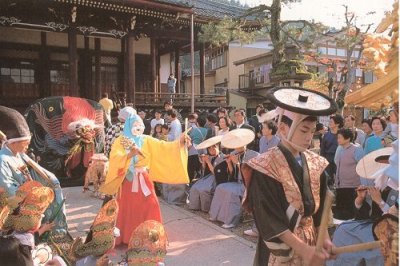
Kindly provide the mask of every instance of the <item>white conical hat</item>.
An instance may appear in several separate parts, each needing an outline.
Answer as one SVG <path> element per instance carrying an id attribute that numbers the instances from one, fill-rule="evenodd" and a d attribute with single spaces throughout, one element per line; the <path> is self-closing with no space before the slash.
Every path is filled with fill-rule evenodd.
<path id="1" fill-rule="evenodd" d="M 221 144 L 224 148 L 233 149 L 243 147 L 247 145 L 253 141 L 255 137 L 255 133 L 252 130 L 248 129 L 243 129 L 239 128 L 241 129 L 235 129 L 227 133 L 222 137 Z"/>
<path id="2" fill-rule="evenodd" d="M 389 161 L 384 163 L 378 160 L 384 158 L 388 160 L 389 156 L 391 155 L 393 151 L 393 147 L 387 147 L 385 148 L 379 149 L 370 153 L 366 155 L 357 163 L 356 170 L 357 174 L 361 177 L 369 179 L 374 179 L 378 177 L 382 174 L 382 171 L 389 165 Z"/>
<path id="3" fill-rule="evenodd" d="M 215 136 L 204 141 L 199 144 L 194 148 L 198 149 L 205 149 L 218 143 L 221 142 L 222 136 L 223 135 L 218 135 L 220 136 Z"/>
<path id="4" fill-rule="evenodd" d="M 267 96 L 272 102 L 283 109 L 296 113 L 304 115 L 312 115 L 316 116 L 329 115 L 336 112 L 337 106 L 334 100 L 323 94 L 319 92 L 300 87 L 276 87 L 269 90 Z"/>

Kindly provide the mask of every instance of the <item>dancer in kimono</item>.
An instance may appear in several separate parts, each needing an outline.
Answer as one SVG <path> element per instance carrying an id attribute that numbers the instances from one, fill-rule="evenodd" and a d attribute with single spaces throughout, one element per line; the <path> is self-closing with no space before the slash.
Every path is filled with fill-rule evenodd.
<path id="1" fill-rule="evenodd" d="M 316 243 L 316 229 L 320 224 L 324 200 L 327 189 L 326 176 L 322 173 L 328 164 L 324 158 L 310 151 L 306 150 L 310 145 L 316 125 L 317 119 L 316 115 L 328 115 L 335 112 L 337 108 L 333 100 L 320 93 L 302 88 L 290 87 L 278 88 L 271 89 L 267 95 L 270 100 L 278 106 L 276 113 L 279 114 L 278 126 L 281 143 L 277 146 L 258 156 L 248 161 L 242 168 L 247 190 L 244 207 L 252 211 L 259 234 L 258 242 L 254 265 L 322 265 L 330 256 L 327 250 L 332 246 L 327 231 L 323 251 L 317 251 L 315 247 Z"/>
<path id="2" fill-rule="evenodd" d="M 209 139 L 199 144 L 196 148 L 199 149 L 207 149 L 207 154 L 200 155 L 200 158 L 202 170 L 202 176 L 191 188 L 189 192 L 189 201 L 188 208 L 194 210 L 200 210 L 204 212 L 208 212 L 209 210 L 216 186 L 216 181 L 214 173 L 214 168 L 220 163 L 224 160 L 223 155 L 219 149 L 219 143 L 222 137 L 223 136 L 217 136 Z"/>
<path id="3" fill-rule="evenodd" d="M 254 140 L 255 135 L 253 131 L 248 129 L 236 129 L 229 132 L 222 137 L 221 143 L 224 147 L 235 150 L 228 156 L 227 160 L 228 170 L 230 177 L 229 181 L 225 183 L 219 184 L 216 188 L 209 212 L 210 220 L 223 222 L 222 227 L 227 229 L 237 226 L 242 216 L 241 202 L 244 194 L 245 188 L 240 168 L 241 168 L 241 164 L 258 155 L 258 153 L 254 151 L 246 149 L 246 145 L 250 143 Z"/>
<path id="4" fill-rule="evenodd" d="M 100 192 L 110 195 L 116 195 L 119 207 L 119 211 L 117 221 L 117 226 L 120 230 L 120 236 L 116 241 L 116 246 L 122 243 L 128 244 L 131 235 L 138 225 L 147 220 L 154 220 L 162 222 L 159 204 L 156 194 L 154 190 L 153 181 L 171 184 L 185 184 L 189 182 L 187 171 L 187 149 L 185 145 L 186 139 L 190 146 L 190 141 L 186 135 L 182 135 L 181 138 L 173 142 L 164 142 L 143 134 L 144 126 L 142 119 L 138 115 L 132 114 L 127 119 L 124 126 L 123 134 L 115 140 L 110 153 L 110 167 L 104 185 L 100 188 Z M 168 154 L 168 156 L 159 156 L 163 154 Z"/>
<path id="5" fill-rule="evenodd" d="M 14 196 L 18 188 L 23 184 L 28 181 L 34 180 L 39 182 L 44 186 L 51 188 L 55 195 L 54 200 L 47 209 L 44 214 L 43 223 L 54 221 L 55 225 L 52 234 L 62 237 L 67 236 L 67 226 L 65 214 L 65 208 L 62 191 L 58 180 L 55 175 L 42 167 L 25 154 L 31 141 L 31 134 L 24 118 L 18 111 L 0 105 L 0 130 L 5 134 L 5 140 L 0 151 L 0 188 L 4 188 L 9 196 Z"/>

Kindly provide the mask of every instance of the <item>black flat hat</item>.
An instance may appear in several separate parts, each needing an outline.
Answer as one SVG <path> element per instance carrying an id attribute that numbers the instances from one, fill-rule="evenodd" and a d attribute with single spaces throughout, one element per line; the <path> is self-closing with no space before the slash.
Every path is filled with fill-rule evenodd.
<path id="1" fill-rule="evenodd" d="M 9 108 L 4 106 L 0 106 L 0 129 L 6 136 L 7 140 L 19 138 L 23 139 L 24 138 L 28 139 L 32 137 L 25 119 L 19 112 L 14 109 Z"/>
<path id="2" fill-rule="evenodd" d="M 267 96 L 270 100 L 272 102 L 281 108 L 292 112 L 304 115 L 320 116 L 324 116 L 332 114 L 336 112 L 338 108 L 336 102 L 332 99 L 325 95 L 319 92 L 313 91 L 305 88 L 295 87 L 276 87 L 271 89 L 267 92 Z"/>

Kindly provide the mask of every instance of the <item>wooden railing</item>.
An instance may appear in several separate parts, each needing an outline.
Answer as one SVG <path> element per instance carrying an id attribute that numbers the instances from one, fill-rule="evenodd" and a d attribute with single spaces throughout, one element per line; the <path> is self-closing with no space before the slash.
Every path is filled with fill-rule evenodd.
<path id="1" fill-rule="evenodd" d="M 192 97 L 191 93 L 163 93 L 141 92 L 135 92 L 135 105 L 154 106 L 163 105 L 164 102 L 172 100 L 175 106 L 188 107 L 191 105 L 191 101 Z M 196 107 L 212 107 L 227 106 L 227 99 L 226 94 L 195 94 L 194 98 Z"/>
<path id="2" fill-rule="evenodd" d="M 251 73 L 239 75 L 239 90 L 244 92 L 248 92 L 253 90 L 256 86 L 256 84 L 263 84 L 264 82 L 264 76 L 259 72 L 255 72 L 257 73 Z"/>

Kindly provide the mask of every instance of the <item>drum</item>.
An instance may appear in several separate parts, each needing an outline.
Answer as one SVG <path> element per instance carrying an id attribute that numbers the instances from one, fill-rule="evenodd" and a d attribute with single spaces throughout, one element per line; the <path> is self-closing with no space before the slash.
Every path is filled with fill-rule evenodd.
<path id="1" fill-rule="evenodd" d="M 44 266 L 48 261 L 52 260 L 53 256 L 53 254 L 51 248 L 47 244 L 43 243 L 42 243 L 38 245 L 32 251 L 32 258 L 35 264 L 35 265 Z"/>

